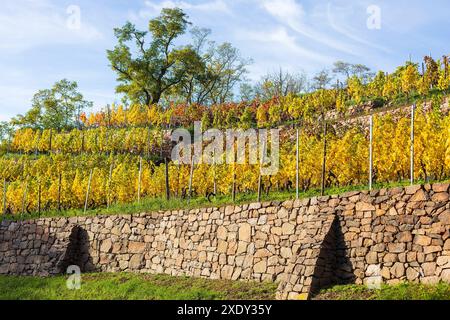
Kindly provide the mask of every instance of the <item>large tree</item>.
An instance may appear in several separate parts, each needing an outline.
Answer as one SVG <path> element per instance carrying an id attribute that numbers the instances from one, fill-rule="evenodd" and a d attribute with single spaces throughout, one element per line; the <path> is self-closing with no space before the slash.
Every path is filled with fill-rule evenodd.
<path id="1" fill-rule="evenodd" d="M 244 80 L 247 71 L 246 67 L 252 61 L 242 58 L 238 50 L 229 43 L 224 43 L 219 45 L 207 38 L 212 32 L 208 29 L 194 28 L 190 31 L 194 42 L 192 46 L 200 58 L 202 63 L 202 69 L 198 68 L 189 72 L 186 80 L 176 87 L 168 98 L 170 101 L 174 101 L 184 102 L 188 104 L 194 103 L 202 105 L 208 105 L 227 102 L 233 100 L 234 89 L 237 84 Z"/>
<path id="2" fill-rule="evenodd" d="M 242 81 L 247 72 L 246 67 L 249 63 L 249 60 L 245 60 L 241 58 L 238 50 L 229 43 L 224 43 L 216 47 L 214 45 L 206 56 L 206 76 L 199 83 L 200 88 L 199 93 L 202 93 L 196 103 L 202 103 L 206 101 L 212 104 L 226 102 L 233 99 L 233 90 L 236 84 Z"/>
<path id="3" fill-rule="evenodd" d="M 19 115 L 12 120 L 12 124 L 21 127 L 28 127 L 36 129 L 43 129 L 50 128 L 58 130 L 70 129 L 77 126 L 81 126 L 80 120 L 80 116 L 83 110 L 92 106 L 92 102 L 84 100 L 83 95 L 78 92 L 78 84 L 64 79 L 54 84 L 53 88 L 38 91 L 34 96 L 32 100 L 32 108 L 24 115 Z"/>
<path id="4" fill-rule="evenodd" d="M 180 9 L 163 9 L 160 16 L 149 22 L 149 31 L 138 31 L 133 24 L 127 23 L 124 27 L 115 29 L 115 34 L 119 42 L 114 49 L 108 51 L 108 57 L 113 70 L 117 73 L 119 85 L 115 88 L 117 92 L 125 94 L 132 102 L 147 105 L 173 101 L 187 103 L 210 104 L 223 102 L 231 100 L 234 86 L 239 82 L 247 71 L 245 67 L 250 62 L 241 58 L 238 50 L 228 43 L 218 45 L 214 42 L 208 40 L 210 29 L 191 28 L 191 43 L 184 45 L 179 45 L 180 37 L 186 34 L 191 23 L 185 13 Z"/>
<path id="5" fill-rule="evenodd" d="M 185 33 L 190 24 L 185 13 L 180 9 L 163 9 L 160 16 L 149 22 L 149 31 L 138 31 L 134 25 L 129 22 L 121 28 L 116 28 L 115 33 L 118 43 L 114 49 L 106 51 L 112 68 L 117 74 L 119 84 L 116 89 L 117 93 L 122 93 L 128 96 L 132 102 L 148 105 L 158 103 L 164 94 L 186 80 L 188 73 L 202 68 L 202 61 L 191 45 L 175 46 L 175 41 Z M 147 45 L 146 38 L 150 31 L 151 40 Z M 133 49 L 128 45 L 131 41 L 135 43 Z"/>

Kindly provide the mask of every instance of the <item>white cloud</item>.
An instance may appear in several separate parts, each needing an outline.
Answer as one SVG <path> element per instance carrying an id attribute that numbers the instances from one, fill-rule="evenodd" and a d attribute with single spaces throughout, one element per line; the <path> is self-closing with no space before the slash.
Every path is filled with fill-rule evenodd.
<path id="1" fill-rule="evenodd" d="M 0 49 L 15 52 L 19 52 L 36 46 L 52 44 L 90 43 L 99 39 L 103 36 L 96 28 L 83 19 L 83 8 L 81 8 L 81 23 L 79 29 L 70 29 L 67 24 L 69 16 L 65 8 L 56 8 L 50 1 L 44 0 L 17 0 L 2 3 L 2 9 L 0 12 Z"/>
<path id="2" fill-rule="evenodd" d="M 295 0 L 263 0 L 262 5 L 270 14 L 282 20 L 289 21 L 296 19 L 302 18 L 305 14 L 304 10 L 301 4 L 297 4 Z"/>
<path id="3" fill-rule="evenodd" d="M 277 19 L 282 23 L 288 25 L 293 30 L 299 34 L 312 40 L 318 43 L 329 47 L 344 53 L 352 55 L 358 55 L 358 48 L 348 43 L 336 40 L 334 37 L 331 37 L 322 32 L 318 31 L 317 24 L 314 24 L 315 21 L 310 22 L 306 21 L 308 19 L 303 6 L 294 0 L 260 0 L 261 6 L 271 15 Z M 323 20 L 318 22 L 323 26 Z"/>
<path id="4" fill-rule="evenodd" d="M 269 31 L 243 31 L 239 32 L 238 36 L 249 41 L 262 43 L 265 45 L 264 52 L 268 54 L 276 52 L 280 52 L 284 54 L 289 53 L 289 56 L 294 56 L 300 60 L 303 58 L 324 64 L 327 64 L 333 61 L 331 58 L 313 51 L 304 48 L 298 44 L 296 38 L 292 36 L 290 36 L 284 27 L 278 27 Z"/>
<path id="5" fill-rule="evenodd" d="M 335 31 L 354 41 L 363 45 L 368 46 L 387 53 L 391 53 L 391 50 L 388 49 L 373 42 L 364 39 L 357 35 L 357 32 L 352 28 L 340 22 L 343 20 L 346 21 L 351 21 L 350 16 L 354 15 L 353 9 L 349 13 L 348 8 L 342 7 L 333 7 L 331 3 L 328 3 L 327 10 L 327 17 L 328 23 L 332 28 Z M 336 16 L 341 18 L 339 22 L 337 21 Z M 334 12 L 338 12 L 338 14 L 333 14 Z M 350 6 L 352 8 L 355 6 Z"/>

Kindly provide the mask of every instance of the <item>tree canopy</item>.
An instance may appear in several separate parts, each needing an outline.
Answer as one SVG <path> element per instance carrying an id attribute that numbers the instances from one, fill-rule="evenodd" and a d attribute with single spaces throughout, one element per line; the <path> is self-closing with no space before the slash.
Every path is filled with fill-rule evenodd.
<path id="1" fill-rule="evenodd" d="M 150 20 L 148 31 L 138 31 L 133 23 L 128 22 L 121 28 L 116 28 L 115 33 L 118 43 L 113 50 L 108 50 L 107 54 L 112 68 L 117 74 L 117 80 L 119 84 L 116 88 L 116 92 L 124 94 L 134 103 L 146 105 L 157 104 L 164 100 L 180 102 L 204 104 L 220 103 L 231 100 L 234 86 L 242 79 L 249 61 L 242 59 L 237 49 L 228 43 L 217 45 L 207 39 L 211 31 L 206 29 L 192 28 L 191 33 L 191 43 L 179 45 L 181 36 L 186 34 L 191 23 L 185 13 L 179 8 L 170 9 L 165 7 L 157 18 Z"/>
<path id="2" fill-rule="evenodd" d="M 78 93 L 78 84 L 64 79 L 53 85 L 51 89 L 40 90 L 34 96 L 32 100 L 32 105 L 29 111 L 24 115 L 19 115 L 12 120 L 12 124 L 21 127 L 26 127 L 36 129 L 55 129 L 57 130 L 70 129 L 81 125 L 80 117 L 82 112 L 87 108 L 91 107 L 94 103 L 84 100 L 82 93 Z"/>
<path id="3" fill-rule="evenodd" d="M 290 94 L 299 94 L 304 93 L 307 89 L 307 78 L 306 74 L 302 73 L 294 74 L 286 71 L 280 68 L 278 72 L 266 74 L 261 79 L 256 85 L 254 89 L 254 95 L 261 100 L 268 100 L 274 97 L 282 97 L 286 96 Z M 241 89 L 244 97 L 245 95 L 245 90 L 248 90 L 244 85 Z"/>

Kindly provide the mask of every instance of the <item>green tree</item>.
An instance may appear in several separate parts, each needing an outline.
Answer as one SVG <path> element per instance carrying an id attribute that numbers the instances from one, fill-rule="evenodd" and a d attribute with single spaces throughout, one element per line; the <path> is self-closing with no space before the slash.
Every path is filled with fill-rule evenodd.
<path id="1" fill-rule="evenodd" d="M 12 120 L 12 124 L 17 126 L 38 129 L 55 129 L 59 131 L 65 129 L 69 129 L 81 126 L 80 115 L 86 109 L 92 107 L 93 103 L 85 100 L 82 94 L 78 92 L 78 84 L 64 79 L 54 84 L 53 88 L 38 91 L 34 96 L 32 100 L 32 108 L 24 115 L 19 115 Z"/>
<path id="2" fill-rule="evenodd" d="M 252 61 L 242 58 L 238 49 L 234 48 L 230 43 L 225 43 L 218 45 L 213 41 L 209 41 L 208 37 L 212 31 L 208 29 L 195 28 L 190 31 L 193 39 L 193 47 L 196 53 L 201 58 L 201 64 L 197 70 L 192 70 L 188 73 L 186 81 L 177 86 L 175 92 L 171 98 L 175 100 L 180 100 L 188 104 L 194 103 L 202 105 L 208 105 L 227 102 L 233 100 L 233 90 L 235 86 L 244 80 L 244 76 L 248 72 L 246 68 Z"/>
<path id="3" fill-rule="evenodd" d="M 122 27 L 114 30 L 118 43 L 114 49 L 106 51 L 113 70 L 117 73 L 119 85 L 115 88 L 117 92 L 127 95 L 132 102 L 148 105 L 159 103 L 164 94 L 169 93 L 188 79 L 188 74 L 198 72 L 204 69 L 202 59 L 191 45 L 176 46 L 175 41 L 181 36 L 185 34 L 190 23 L 186 14 L 180 8 L 162 10 L 161 15 L 149 21 L 149 32 L 137 30 L 135 26 L 129 22 Z M 151 40 L 147 46 L 146 39 L 150 32 Z M 130 42 L 135 44 L 133 48 L 129 47 Z"/>

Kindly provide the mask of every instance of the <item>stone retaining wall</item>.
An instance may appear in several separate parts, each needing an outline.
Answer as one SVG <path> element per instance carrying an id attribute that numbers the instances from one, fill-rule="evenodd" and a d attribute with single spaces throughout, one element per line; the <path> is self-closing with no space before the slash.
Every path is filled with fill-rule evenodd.
<path id="1" fill-rule="evenodd" d="M 315 198 L 297 201 L 275 202 L 248 205 L 148 213 L 133 215 L 42 219 L 23 222 L 3 221 L 0 226 L 0 274 L 39 275 L 43 276 L 63 273 L 69 265 L 77 264 L 83 271 L 167 273 L 175 276 L 184 275 L 217 279 L 275 281 L 279 282 L 278 299 L 308 298 L 314 292 L 334 284 L 359 283 L 375 284 L 381 281 L 392 284 L 404 280 L 427 283 L 435 283 L 441 280 L 450 281 L 450 219 L 449 184 L 439 184 L 366 192 L 353 192 L 337 196 Z"/>

